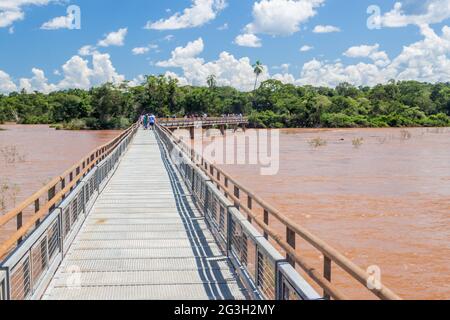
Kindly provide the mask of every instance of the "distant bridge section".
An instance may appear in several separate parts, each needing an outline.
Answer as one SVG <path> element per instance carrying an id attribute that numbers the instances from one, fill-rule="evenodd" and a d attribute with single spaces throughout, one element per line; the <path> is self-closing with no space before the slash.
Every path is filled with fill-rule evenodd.
<path id="1" fill-rule="evenodd" d="M 190 138 L 194 140 L 195 134 L 195 128 L 210 128 L 217 127 L 224 136 L 227 128 L 229 128 L 235 131 L 240 127 L 245 131 L 245 130 L 249 123 L 248 118 L 240 116 L 232 116 L 234 117 L 200 118 L 168 118 L 160 119 L 158 122 L 159 125 L 172 131 L 179 129 L 188 129 L 190 132 Z"/>
<path id="2" fill-rule="evenodd" d="M 225 126 L 245 126 L 249 124 L 248 118 L 236 116 L 237 117 L 222 117 L 210 118 L 212 117 L 204 118 L 173 118 L 175 119 L 167 118 L 159 119 L 158 124 L 166 128 L 170 129 L 185 128 L 202 126 L 202 127 Z"/>

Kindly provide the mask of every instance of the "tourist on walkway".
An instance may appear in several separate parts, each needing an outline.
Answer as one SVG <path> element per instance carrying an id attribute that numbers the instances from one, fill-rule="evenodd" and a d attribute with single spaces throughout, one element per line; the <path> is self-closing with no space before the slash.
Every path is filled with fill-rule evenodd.
<path id="1" fill-rule="evenodd" d="M 154 127 L 156 122 L 156 118 L 152 113 L 149 118 L 150 130 L 154 130 Z"/>
<path id="2" fill-rule="evenodd" d="M 145 114 L 144 117 L 143 121 L 144 129 L 145 130 L 149 129 L 148 128 L 149 118 L 148 114 Z"/>

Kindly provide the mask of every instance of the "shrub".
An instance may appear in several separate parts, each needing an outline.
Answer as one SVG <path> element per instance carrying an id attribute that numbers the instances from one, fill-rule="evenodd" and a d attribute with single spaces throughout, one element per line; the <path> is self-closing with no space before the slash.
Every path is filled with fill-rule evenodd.
<path id="1" fill-rule="evenodd" d="M 73 119 L 68 123 L 64 125 L 64 129 L 69 130 L 83 130 L 88 129 L 88 127 L 86 123 L 87 122 L 82 119 Z"/>
<path id="2" fill-rule="evenodd" d="M 308 141 L 309 145 L 314 148 L 317 148 L 322 147 L 327 145 L 327 141 L 319 137 L 312 139 Z"/>

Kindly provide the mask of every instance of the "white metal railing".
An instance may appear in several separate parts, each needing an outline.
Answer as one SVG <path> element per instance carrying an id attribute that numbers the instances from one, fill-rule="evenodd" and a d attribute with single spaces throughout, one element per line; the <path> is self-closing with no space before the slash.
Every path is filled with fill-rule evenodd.
<path id="1" fill-rule="evenodd" d="M 156 129 L 157 136 L 167 153 L 172 159 L 186 185 L 190 191 L 216 239 L 219 246 L 228 256 L 232 264 L 246 287 L 255 299 L 284 300 L 317 300 L 322 298 L 314 290 L 298 273 L 292 266 L 241 213 L 234 205 L 217 187 L 211 180 L 191 159 L 191 154 L 179 148 L 175 140 L 174 136 L 158 125 Z"/>
<path id="2" fill-rule="evenodd" d="M 101 192 L 111 176 L 119 161 L 132 139 L 138 127 L 128 134 L 106 158 L 94 166 L 92 170 L 80 180 L 70 193 L 64 199 L 17 248 L 12 251 L 0 265 L 0 300 L 16 300 L 37 299 L 41 298 L 44 292 L 69 249 L 83 223 L 89 214 L 96 199 Z"/>

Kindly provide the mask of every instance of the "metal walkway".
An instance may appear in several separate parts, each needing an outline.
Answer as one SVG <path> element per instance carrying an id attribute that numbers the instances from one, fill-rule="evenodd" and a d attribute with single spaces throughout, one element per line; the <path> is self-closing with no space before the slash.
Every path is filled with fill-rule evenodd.
<path id="1" fill-rule="evenodd" d="M 401 298 L 381 283 L 366 286 L 373 277 L 325 242 L 293 221 L 233 178 L 173 133 L 176 128 L 189 128 L 191 139 L 197 127 L 219 126 L 223 134 L 227 125 L 234 127 L 248 124 L 248 119 L 226 117 L 201 119 L 164 119 L 155 126 L 155 132 L 139 130 L 139 123 L 135 123 L 111 141 L 93 150 L 73 166 L 52 180 L 12 210 L 0 217 L 0 233 L 12 226 L 16 231 L 0 244 L 0 300 L 66 300 L 71 299 L 114 300 L 231 299 L 294 300 L 349 299 L 333 282 L 332 271 L 338 268 L 380 299 L 396 300 Z M 313 267 L 298 250 L 297 238 L 315 249 L 322 261 Z M 311 283 L 323 292 L 318 293 Z"/>
<path id="2" fill-rule="evenodd" d="M 221 253 L 202 216 L 195 206 L 182 181 L 162 151 L 153 132 L 139 130 L 113 176 L 99 197 L 45 293 L 43 298 L 52 300 L 67 299 L 154 299 L 158 300 L 183 299 L 193 300 L 200 299 L 244 299 L 248 297 L 246 291 L 237 279 L 237 275 L 233 272 L 226 256 Z"/>

